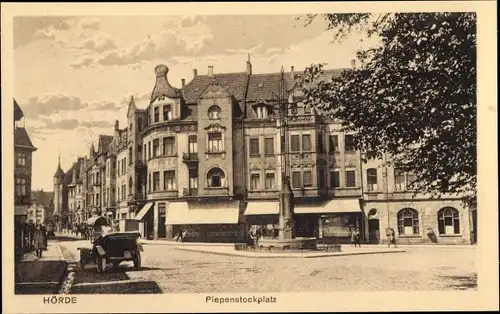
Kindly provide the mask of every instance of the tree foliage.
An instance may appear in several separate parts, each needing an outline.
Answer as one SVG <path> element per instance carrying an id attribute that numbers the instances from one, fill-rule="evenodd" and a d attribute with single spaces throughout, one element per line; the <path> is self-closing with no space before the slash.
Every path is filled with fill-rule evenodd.
<path id="1" fill-rule="evenodd" d="M 476 17 L 474 13 L 400 13 L 394 14 L 327 14 L 322 16 L 328 23 L 328 30 L 332 32 L 334 40 L 340 40 L 354 31 L 364 30 L 368 36 L 377 36 L 381 45 L 357 53 L 359 68 L 346 71 L 328 81 L 316 81 L 314 85 L 309 83 L 316 80 L 322 69 L 322 64 L 314 64 L 304 72 L 303 87 L 306 103 L 342 121 L 342 131 L 356 131 L 355 144 L 364 154 L 366 159 L 382 158 L 382 154 L 387 153 L 393 166 L 407 172 L 415 173 L 417 178 L 413 185 L 417 191 L 437 195 L 449 193 L 467 196 L 470 201 L 475 201 L 476 179 L 476 29 Z M 306 25 L 319 16 L 310 15 L 306 17 Z"/>

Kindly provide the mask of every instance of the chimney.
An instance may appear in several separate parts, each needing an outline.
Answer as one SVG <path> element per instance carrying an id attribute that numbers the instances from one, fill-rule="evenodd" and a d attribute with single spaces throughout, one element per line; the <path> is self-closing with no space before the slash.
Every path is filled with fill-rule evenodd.
<path id="1" fill-rule="evenodd" d="M 356 68 L 356 60 L 354 59 L 352 60 L 351 61 L 351 68 L 354 69 Z"/>
<path id="2" fill-rule="evenodd" d="M 186 87 L 185 86 L 185 78 L 182 78 L 181 81 L 182 88 Z"/>
<path id="3" fill-rule="evenodd" d="M 208 65 L 208 76 L 213 76 L 214 74 L 214 67 L 210 65 L 209 67 Z"/>
<path id="4" fill-rule="evenodd" d="M 251 75 L 252 73 L 252 65 L 250 61 L 250 54 L 248 54 L 248 59 L 246 63 L 246 71 L 247 75 Z"/>
<path id="5" fill-rule="evenodd" d="M 293 64 L 291 67 L 290 65 L 291 75 L 292 79 L 295 79 L 294 68 Z"/>
<path id="6" fill-rule="evenodd" d="M 196 77 L 197 77 L 198 73 L 197 69 L 193 69 L 193 76 Z"/>
<path id="7" fill-rule="evenodd" d="M 119 129 L 119 121 L 117 120 L 115 120 L 114 129 L 116 131 L 120 130 Z"/>

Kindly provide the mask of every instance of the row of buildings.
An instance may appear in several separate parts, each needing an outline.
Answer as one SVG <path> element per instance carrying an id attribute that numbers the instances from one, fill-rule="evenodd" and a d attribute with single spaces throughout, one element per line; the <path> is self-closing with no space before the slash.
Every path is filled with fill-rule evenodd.
<path id="1" fill-rule="evenodd" d="M 302 104 L 294 70 L 263 74 L 252 74 L 252 64 L 248 59 L 245 71 L 233 73 L 216 73 L 211 65 L 203 76 L 196 69 L 189 84 L 182 78 L 180 89 L 173 87 L 168 80 L 168 66 L 158 65 L 154 71 L 156 79 L 149 102 L 139 104 L 131 97 L 124 127 L 115 122 L 113 135 L 101 135 L 86 156 L 77 159 L 66 173 L 58 166 L 54 178 L 55 212 L 68 212 L 72 222 L 83 222 L 95 208 L 103 215 L 122 221 L 133 219 L 140 222 L 140 230 L 144 236 L 155 238 L 173 238 L 180 228 L 189 229 L 194 241 L 217 242 L 243 240 L 250 225 L 262 226 L 265 236 L 278 222 L 278 200 L 285 160 L 295 198 L 295 230 L 298 237 L 335 237 L 347 239 L 351 228 L 360 228 L 364 239 L 373 243 L 386 241 L 385 228 L 393 227 L 401 243 L 437 242 L 442 243 L 475 243 L 476 226 L 474 209 L 464 207 L 459 197 L 445 196 L 438 200 L 424 195 L 414 195 L 409 184 L 414 176 L 386 166 L 382 160 L 362 164 L 360 152 L 355 150 L 352 135 L 339 132 L 339 123 Z M 278 110 L 283 90 L 287 104 L 287 127 L 285 133 L 281 132 L 284 121 Z M 325 70 L 322 79 L 327 79 L 343 70 Z"/>

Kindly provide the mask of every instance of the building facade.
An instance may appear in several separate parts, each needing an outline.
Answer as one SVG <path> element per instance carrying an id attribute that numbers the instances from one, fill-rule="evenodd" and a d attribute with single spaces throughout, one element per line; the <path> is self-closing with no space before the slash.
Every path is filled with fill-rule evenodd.
<path id="1" fill-rule="evenodd" d="M 105 165 L 106 199 L 116 200 L 115 220 L 134 219 L 141 221 L 140 230 L 143 236 L 155 238 L 174 238 L 180 230 L 189 230 L 189 241 L 218 242 L 244 241 L 249 225 L 260 225 L 266 237 L 278 223 L 278 198 L 284 170 L 290 179 L 295 201 L 295 232 L 298 237 L 334 238 L 347 242 L 351 228 L 359 228 L 365 241 L 373 243 L 386 242 L 385 230 L 393 227 L 400 243 L 474 243 L 471 209 L 464 207 L 459 197 L 450 195 L 437 199 L 414 194 L 409 183 L 414 176 L 386 166 L 384 160 L 361 163 L 362 154 L 354 148 L 353 135 L 339 132 L 340 122 L 329 118 L 304 105 L 293 67 L 287 72 L 252 74 L 252 63 L 247 60 L 245 72 L 216 74 L 210 65 L 206 75 L 199 75 L 197 70 L 193 70 L 193 78 L 188 84 L 183 78 L 180 89 L 173 87 L 168 80 L 168 66 L 158 65 L 155 69 L 156 80 L 149 102 L 140 104 L 131 98 L 127 113 L 127 126 L 121 130 L 115 122 L 114 134 L 104 159 L 99 161 L 92 147 L 87 168 L 87 180 L 96 176 L 96 163 Z M 93 200 L 98 192 L 87 185 L 87 206 L 101 206 Z M 342 70 L 324 70 L 323 80 L 335 75 Z M 285 100 L 286 121 L 279 111 Z"/>

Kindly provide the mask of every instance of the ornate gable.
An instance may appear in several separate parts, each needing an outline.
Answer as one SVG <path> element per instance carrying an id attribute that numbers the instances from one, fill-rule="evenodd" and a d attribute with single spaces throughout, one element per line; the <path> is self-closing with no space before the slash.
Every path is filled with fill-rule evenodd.
<path id="1" fill-rule="evenodd" d="M 213 76 L 212 82 L 209 84 L 205 90 L 200 96 L 201 99 L 209 99 L 222 98 L 226 98 L 231 97 L 231 94 L 226 91 L 219 83 L 216 77 L 217 76 Z"/>

